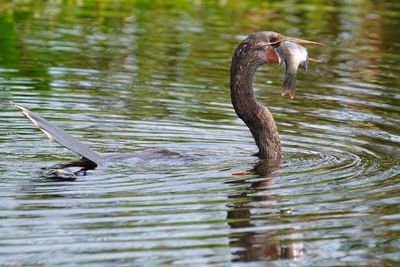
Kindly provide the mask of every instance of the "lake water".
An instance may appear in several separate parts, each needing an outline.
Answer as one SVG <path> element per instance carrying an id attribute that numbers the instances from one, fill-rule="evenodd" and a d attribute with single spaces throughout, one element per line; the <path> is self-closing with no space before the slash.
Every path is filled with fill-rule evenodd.
<path id="1" fill-rule="evenodd" d="M 6 1 L 0 7 L 0 265 L 93 266 L 195 265 L 230 266 L 398 266 L 400 262 L 400 19 L 400 1 L 327 1 L 331 4 L 314 4 L 320 1 L 281 1 L 265 3 L 254 1 L 141 1 L 85 1 Z M 250 31 L 273 30 L 286 35 L 326 43 L 324 47 L 309 47 L 309 55 L 324 62 L 310 65 L 308 71 L 299 70 L 296 99 L 280 96 L 284 66 L 265 66 L 258 71 L 254 85 L 259 102 L 269 107 L 276 120 L 282 137 L 284 158 L 281 168 L 266 170 L 252 155 L 257 150 L 249 131 L 232 110 L 229 93 L 229 66 L 233 49 Z M 10 100 L 23 104 L 72 134 L 103 155 L 130 153 L 151 148 L 167 149 L 186 155 L 185 159 L 134 160 L 127 165 L 117 164 L 92 170 L 70 182 L 43 178 L 44 168 L 76 160 L 78 156 L 50 141 L 14 108 L 9 104 Z"/>

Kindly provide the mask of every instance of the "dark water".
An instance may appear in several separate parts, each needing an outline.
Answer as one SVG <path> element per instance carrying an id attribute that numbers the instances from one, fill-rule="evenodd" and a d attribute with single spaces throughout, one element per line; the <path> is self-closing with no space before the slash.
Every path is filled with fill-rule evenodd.
<path id="1" fill-rule="evenodd" d="M 394 266 L 400 265 L 400 154 L 400 36 L 400 5 L 398 1 L 331 1 L 322 5 L 313 1 L 256 3 L 252 1 L 169 1 L 167 5 L 162 1 L 7 1 L 0 6 L 0 265 L 73 265 L 140 266 L 144 265 L 283 266 Z M 259 101 L 268 106 L 277 120 L 284 146 L 284 162 L 282 168 L 261 174 L 232 175 L 255 168 L 262 169 L 252 155 L 256 148 L 248 130 L 232 111 L 229 94 L 229 65 L 233 49 L 250 31 L 275 30 L 286 35 L 324 42 L 327 46 L 308 49 L 311 56 L 325 61 L 298 74 L 298 92 L 294 101 L 279 95 L 284 67 L 266 66 L 257 73 L 255 85 Z M 153 148 L 164 148 L 187 155 L 190 159 L 144 161 L 136 160 L 127 165 L 118 164 L 93 170 L 73 181 L 58 181 L 42 178 L 43 168 L 73 160 L 78 156 L 49 141 L 9 104 L 9 99 L 26 105 L 88 144 L 101 154 L 128 153 Z"/>

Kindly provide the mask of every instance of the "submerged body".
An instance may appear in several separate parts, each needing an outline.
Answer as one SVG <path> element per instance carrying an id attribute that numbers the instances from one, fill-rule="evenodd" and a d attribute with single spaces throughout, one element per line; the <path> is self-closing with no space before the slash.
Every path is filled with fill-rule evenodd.
<path id="1" fill-rule="evenodd" d="M 264 64 L 281 64 L 283 61 L 286 65 L 286 71 L 282 93 L 288 91 L 291 97 L 294 98 L 295 86 L 295 77 L 297 69 L 300 65 L 307 67 L 307 51 L 298 43 L 319 44 L 318 43 L 285 37 L 275 32 L 258 32 L 250 35 L 243 42 L 239 44 L 235 51 L 232 59 L 230 75 L 230 88 L 232 104 L 238 116 L 246 123 L 252 134 L 259 149 L 259 151 L 256 155 L 262 159 L 267 159 L 275 164 L 279 164 L 281 159 L 281 146 L 279 134 L 274 120 L 272 115 L 267 108 L 257 102 L 254 93 L 252 86 L 253 76 L 258 67 Z M 37 114 L 18 104 L 10 102 L 16 107 L 41 130 L 51 139 L 55 141 L 83 157 L 82 165 L 92 168 L 104 164 L 109 161 L 117 161 L 132 157 L 141 158 L 139 157 L 150 158 L 164 156 L 175 158 L 180 157 L 179 153 L 163 150 L 157 150 L 151 152 L 135 153 L 126 155 L 107 157 L 100 155 L 64 131 L 58 128 Z"/>

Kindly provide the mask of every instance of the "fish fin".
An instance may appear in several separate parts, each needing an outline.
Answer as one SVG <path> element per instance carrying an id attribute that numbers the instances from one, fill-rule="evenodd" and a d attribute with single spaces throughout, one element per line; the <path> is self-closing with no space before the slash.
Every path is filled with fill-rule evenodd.
<path id="1" fill-rule="evenodd" d="M 285 96 L 288 92 L 292 100 L 295 96 L 296 86 L 296 74 L 286 73 L 285 72 L 284 80 L 281 92 L 283 96 L 284 94 Z"/>
<path id="2" fill-rule="evenodd" d="M 287 87 L 283 86 L 282 85 L 281 91 L 281 95 L 284 96 L 289 93 L 289 91 Z"/>
<path id="3" fill-rule="evenodd" d="M 299 65 L 302 67 L 307 71 L 309 62 L 309 58 L 308 58 Z"/>
<path id="4" fill-rule="evenodd" d="M 33 112 L 26 108 L 14 102 L 10 101 L 10 103 L 20 110 L 23 114 L 26 117 L 38 128 L 51 140 L 56 142 L 62 145 L 72 151 L 91 161 L 97 165 L 103 164 L 106 160 L 103 157 L 92 150 L 85 144 L 79 141 L 74 138 L 69 134 L 63 130 L 58 128 L 43 118 L 38 114 Z"/>
<path id="5" fill-rule="evenodd" d="M 309 57 L 308 59 L 310 62 L 321 63 L 324 61 L 312 58 Z"/>

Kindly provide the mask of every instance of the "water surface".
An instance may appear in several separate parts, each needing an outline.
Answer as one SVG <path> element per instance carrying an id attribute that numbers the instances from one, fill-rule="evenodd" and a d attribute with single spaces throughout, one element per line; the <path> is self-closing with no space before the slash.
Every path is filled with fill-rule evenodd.
<path id="1" fill-rule="evenodd" d="M 0 8 L 0 197 L 0 263 L 6 265 L 116 265 L 151 265 L 330 266 L 395 266 L 399 264 L 400 194 L 400 97 L 400 52 L 400 4 L 395 1 L 336 1 L 323 5 L 308 1 L 295 4 L 290 0 L 257 4 L 252 1 L 212 2 L 173 1 L 168 4 L 156 1 L 76 1 L 56 2 L 26 1 L 2 4 Z M 309 49 L 309 54 L 325 62 L 311 65 L 307 73 L 300 71 L 298 78 L 298 93 L 294 100 L 279 96 L 284 66 L 266 66 L 259 70 L 254 84 L 258 100 L 268 106 L 276 119 L 283 140 L 284 162 L 280 169 L 267 169 L 252 156 L 256 149 L 250 133 L 231 108 L 229 93 L 229 65 L 233 49 L 249 32 L 272 30 L 291 36 L 324 42 L 328 46 Z M 10 100 L 24 104 L 86 143 L 101 154 L 128 153 L 153 148 L 168 149 L 189 156 L 192 160 L 132 161 L 129 165 L 117 164 L 93 170 L 71 182 L 43 179 L 43 168 L 77 159 L 76 155 L 50 141 L 9 104 Z M 243 175 L 232 175 L 250 170 L 257 171 Z"/>

